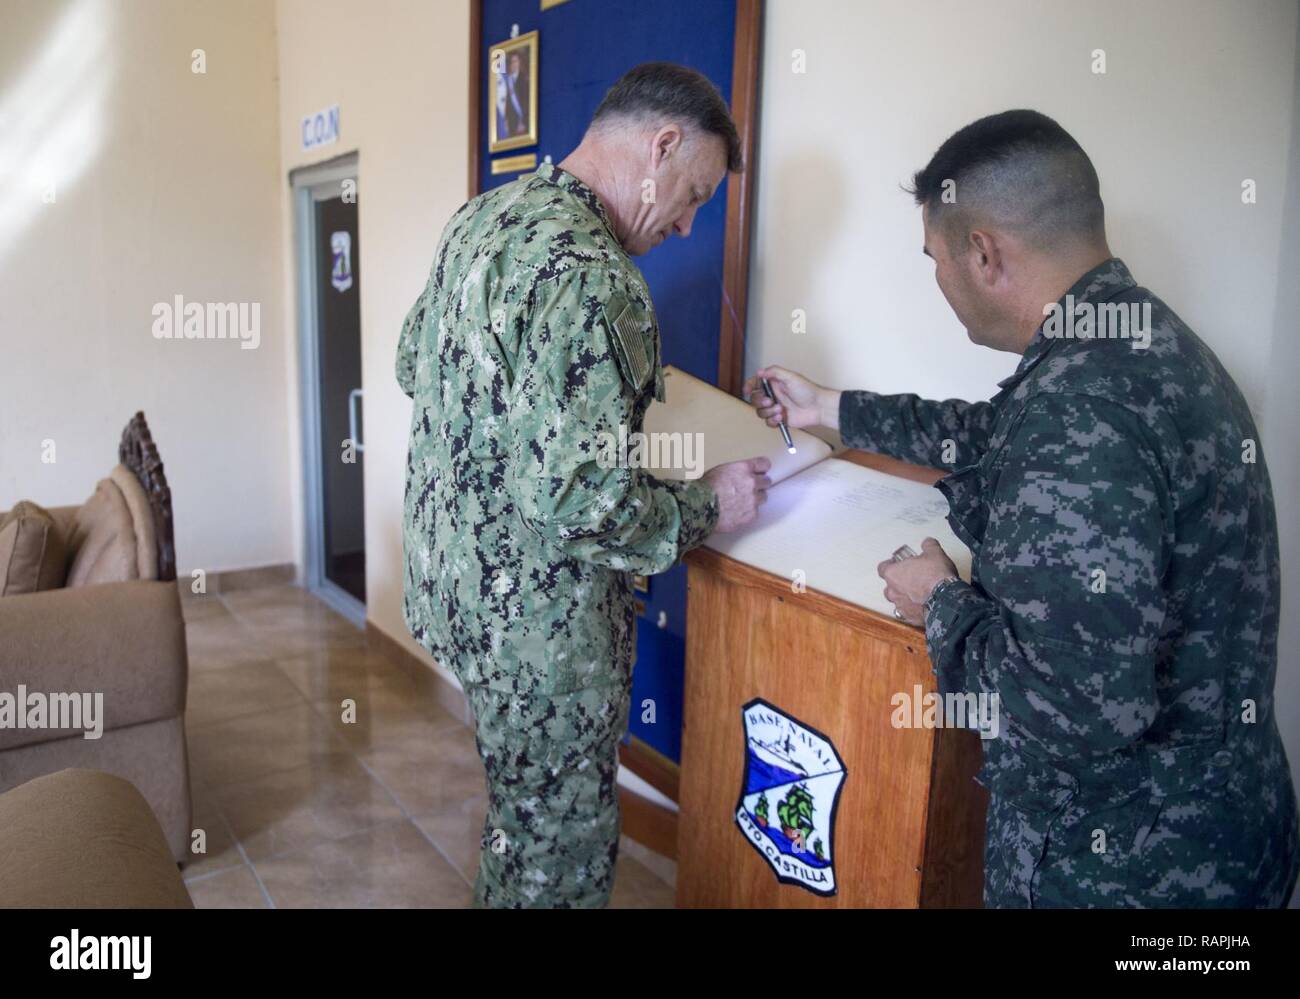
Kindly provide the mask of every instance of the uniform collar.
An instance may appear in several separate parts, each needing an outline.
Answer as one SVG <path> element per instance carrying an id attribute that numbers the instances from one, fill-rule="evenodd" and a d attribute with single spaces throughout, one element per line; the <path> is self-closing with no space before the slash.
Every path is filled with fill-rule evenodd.
<path id="1" fill-rule="evenodd" d="M 548 161 L 542 163 L 538 168 L 535 175 L 544 181 L 565 190 L 586 205 L 602 223 L 616 242 L 621 246 L 614 231 L 613 223 L 605 207 L 594 190 L 574 175 Z"/>
<path id="2" fill-rule="evenodd" d="M 1074 307 L 1084 302 L 1100 303 L 1110 300 L 1130 288 L 1135 287 L 1136 283 L 1123 261 L 1116 257 L 1111 257 L 1087 272 L 1058 300 L 1059 307 L 1064 312 L 1068 298 L 1072 297 Z M 1051 351 L 1061 338 L 1044 336 L 1043 323 L 1039 325 L 1014 374 L 998 383 L 1000 388 L 1009 389 L 1021 381 L 1036 364 Z"/>

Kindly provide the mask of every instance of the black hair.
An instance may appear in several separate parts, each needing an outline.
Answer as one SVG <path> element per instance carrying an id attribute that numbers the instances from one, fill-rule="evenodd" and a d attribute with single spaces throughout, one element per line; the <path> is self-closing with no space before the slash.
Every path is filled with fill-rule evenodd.
<path id="1" fill-rule="evenodd" d="M 931 221 L 942 218 L 953 240 L 964 240 L 966 231 L 955 231 L 957 222 L 993 221 L 1020 231 L 1040 247 L 1063 238 L 1092 240 L 1104 236 L 1104 209 L 1095 168 L 1078 142 L 1054 120 L 1038 111 L 1019 109 L 984 117 L 958 130 L 941 145 L 925 168 L 916 172 L 909 190 L 918 205 L 926 207 Z"/>

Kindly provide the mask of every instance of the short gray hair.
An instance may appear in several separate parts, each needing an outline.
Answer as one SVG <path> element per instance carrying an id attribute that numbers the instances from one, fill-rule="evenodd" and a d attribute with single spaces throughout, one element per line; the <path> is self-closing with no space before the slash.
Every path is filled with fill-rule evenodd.
<path id="1" fill-rule="evenodd" d="M 725 143 L 728 171 L 737 173 L 743 171 L 743 157 L 740 139 L 727 105 L 718 89 L 707 77 L 695 70 L 670 62 L 652 62 L 639 65 L 630 70 L 611 87 L 595 111 L 591 123 L 594 128 L 620 118 L 638 120 L 653 115 L 677 119 L 705 133 L 717 136 Z"/>

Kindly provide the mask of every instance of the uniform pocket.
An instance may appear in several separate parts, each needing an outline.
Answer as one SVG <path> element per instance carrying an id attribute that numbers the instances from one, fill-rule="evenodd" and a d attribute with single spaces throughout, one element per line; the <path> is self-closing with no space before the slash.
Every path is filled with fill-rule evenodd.
<path id="1" fill-rule="evenodd" d="M 1034 907 L 1037 877 L 1062 817 L 1078 793 L 1077 780 L 1047 763 L 1025 755 L 986 747 L 985 761 L 975 779 L 989 790 L 991 798 L 987 823 L 985 861 L 985 900 L 987 905 L 1001 907 Z"/>
<path id="2" fill-rule="evenodd" d="M 1128 851 L 1125 868 L 1130 886 L 1138 879 L 1144 861 L 1150 857 L 1150 851 L 1146 849 L 1153 832 L 1157 826 L 1168 799 L 1157 796 L 1151 796 L 1134 809 L 1135 819 Z"/>
<path id="3" fill-rule="evenodd" d="M 984 500 L 983 479 L 981 465 L 977 464 L 963 467 L 944 477 L 936 485 L 948 500 L 950 512 L 947 519 L 960 540 L 969 548 L 977 553 L 986 530 L 987 522 L 987 510 Z"/>
<path id="4" fill-rule="evenodd" d="M 517 694 L 512 697 L 510 720 L 524 758 L 532 765 L 552 775 L 581 774 L 589 768 L 612 764 L 616 767 L 616 747 L 626 729 L 630 692 L 623 683 L 589 687 L 561 694 Z"/>
<path id="5" fill-rule="evenodd" d="M 1192 860 L 1191 853 L 1198 849 L 1208 818 L 1230 814 L 1246 815 L 1253 804 L 1239 799 L 1227 781 L 1235 766 L 1235 753 L 1218 741 L 1150 750 L 1148 762 L 1151 776 L 1147 798 L 1134 808 L 1136 812 L 1125 870 L 1129 904 L 1139 906 L 1184 904 L 1199 897 L 1195 891 L 1188 897 L 1180 893 L 1188 890 L 1169 874 L 1181 864 Z"/>

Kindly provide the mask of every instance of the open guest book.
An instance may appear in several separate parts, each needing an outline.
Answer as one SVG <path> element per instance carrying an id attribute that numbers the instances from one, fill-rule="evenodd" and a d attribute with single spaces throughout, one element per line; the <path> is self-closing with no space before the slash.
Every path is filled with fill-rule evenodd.
<path id="1" fill-rule="evenodd" d="M 956 565 L 962 578 L 969 580 L 971 556 L 946 523 L 947 501 L 935 488 L 834 458 L 832 446 L 811 434 L 791 428 L 796 453 L 789 455 L 778 429 L 768 427 L 749 404 L 673 366 L 664 367 L 666 403 L 651 405 L 642 428 L 648 440 L 676 441 L 693 434 L 695 462 L 645 466 L 657 478 L 689 479 L 716 465 L 759 456 L 770 458 L 772 486 L 755 522 L 737 532 L 711 535 L 706 546 L 750 566 L 888 616 L 894 611 L 875 568 L 903 544 L 920 553 L 922 538 L 935 537 Z M 662 459 L 674 450 L 666 446 L 648 447 L 651 459 Z"/>

